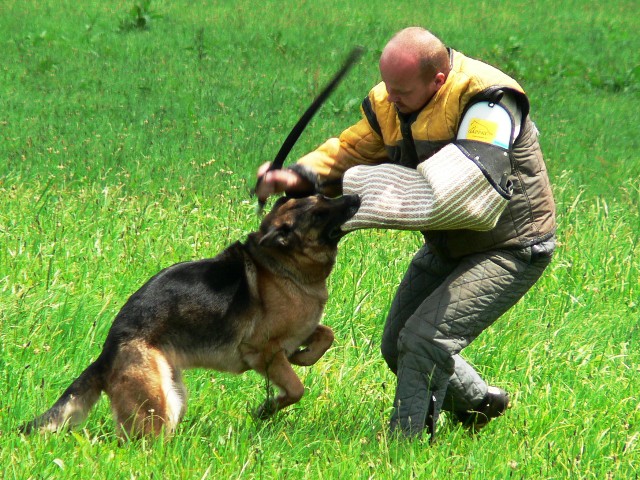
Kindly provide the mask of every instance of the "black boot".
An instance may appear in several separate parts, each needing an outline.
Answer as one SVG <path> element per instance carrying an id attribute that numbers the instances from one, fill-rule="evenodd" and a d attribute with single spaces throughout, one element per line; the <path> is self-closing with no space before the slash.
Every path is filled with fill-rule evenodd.
<path id="1" fill-rule="evenodd" d="M 454 411 L 454 415 L 464 426 L 469 428 L 473 431 L 477 431 L 487 425 L 491 419 L 502 416 L 510 405 L 509 396 L 507 392 L 497 387 L 489 387 L 487 393 L 478 406 L 473 409 L 466 411 Z"/>

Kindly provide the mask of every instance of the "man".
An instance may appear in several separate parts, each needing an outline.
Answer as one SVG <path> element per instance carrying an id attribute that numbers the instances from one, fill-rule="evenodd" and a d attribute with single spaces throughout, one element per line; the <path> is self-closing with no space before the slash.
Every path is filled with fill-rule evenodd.
<path id="1" fill-rule="evenodd" d="M 529 101 L 519 84 L 499 70 L 448 48 L 428 30 L 413 26 L 399 32 L 386 44 L 379 61 L 382 82 L 371 90 L 362 103 L 363 119 L 286 169 L 265 173 L 267 163 L 257 173 L 263 177 L 257 193 L 261 199 L 282 191 L 296 195 L 320 192 L 329 195 L 357 192 L 363 202 L 357 214 L 344 227 L 346 231 L 361 228 L 391 228 L 423 231 L 425 244 L 414 257 L 392 303 L 382 336 L 382 353 L 390 369 L 398 376 L 390 429 L 411 436 L 427 431 L 434 437 L 436 421 L 442 409 L 451 413 L 453 418 L 476 430 L 504 413 L 510 403 L 507 391 L 489 386 L 461 356 L 459 352 L 519 300 L 534 285 L 551 260 L 555 244 L 555 207 L 535 128 L 529 117 Z"/>

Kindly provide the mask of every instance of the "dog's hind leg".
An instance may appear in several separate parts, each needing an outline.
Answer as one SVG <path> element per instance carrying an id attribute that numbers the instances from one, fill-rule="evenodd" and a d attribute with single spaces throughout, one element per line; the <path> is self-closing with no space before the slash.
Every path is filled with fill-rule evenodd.
<path id="1" fill-rule="evenodd" d="M 121 348 L 114 364 L 113 372 L 109 379 L 107 390 L 116 422 L 120 433 L 130 437 L 137 437 L 149 435 L 157 436 L 163 433 L 169 435 L 174 431 L 184 412 L 186 401 L 186 393 L 179 370 L 173 366 L 162 352 L 141 342 L 132 342 Z"/>
<path id="2" fill-rule="evenodd" d="M 255 412 L 255 416 L 261 419 L 265 419 L 273 415 L 278 411 L 299 401 L 302 397 L 304 393 L 304 386 L 295 372 L 287 358 L 283 349 L 272 343 L 265 351 L 258 361 L 252 366 L 256 371 L 264 376 L 274 385 L 278 388 L 280 392 L 278 396 L 274 398 L 268 398 Z"/>
<path id="3" fill-rule="evenodd" d="M 303 348 L 293 353 L 289 358 L 290 363 L 301 366 L 309 366 L 315 364 L 331 346 L 334 340 L 334 335 L 332 330 L 328 327 L 324 325 L 319 325 L 316 329 L 302 345 Z"/>

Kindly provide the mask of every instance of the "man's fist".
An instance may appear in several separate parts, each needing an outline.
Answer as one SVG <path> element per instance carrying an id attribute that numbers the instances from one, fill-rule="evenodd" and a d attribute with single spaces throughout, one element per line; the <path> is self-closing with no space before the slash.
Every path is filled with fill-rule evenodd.
<path id="1" fill-rule="evenodd" d="M 259 200 L 265 202 L 269 196 L 287 191 L 292 192 L 309 190 L 310 187 L 309 182 L 293 171 L 286 169 L 280 169 L 268 171 L 271 163 L 267 162 L 259 167 L 257 175 L 261 180 L 256 189 L 256 194 Z"/>

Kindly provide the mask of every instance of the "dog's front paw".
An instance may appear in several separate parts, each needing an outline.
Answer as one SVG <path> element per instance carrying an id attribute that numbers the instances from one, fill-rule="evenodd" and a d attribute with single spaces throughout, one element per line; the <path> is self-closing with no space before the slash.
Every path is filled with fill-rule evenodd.
<path id="1" fill-rule="evenodd" d="M 300 366 L 311 366 L 317 361 L 317 357 L 316 353 L 312 351 L 309 347 L 301 347 L 292 354 L 289 358 L 290 363 Z"/>
<path id="2" fill-rule="evenodd" d="M 276 414 L 279 408 L 276 399 L 272 398 L 269 398 L 256 409 L 253 414 L 254 417 L 260 420 L 265 420 Z"/>

